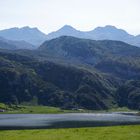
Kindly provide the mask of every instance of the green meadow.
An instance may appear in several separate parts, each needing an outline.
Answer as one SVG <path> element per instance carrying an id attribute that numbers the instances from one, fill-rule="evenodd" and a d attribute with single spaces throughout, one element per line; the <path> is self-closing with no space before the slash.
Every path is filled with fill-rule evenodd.
<path id="1" fill-rule="evenodd" d="M 46 129 L 32 130 L 1 130 L 0 133 L 0 140 L 140 140 L 140 125 L 130 125 L 128 126 L 121 126 L 103 127 L 85 128 L 78 128 L 60 129 L 50 129 L 44 130 Z"/>

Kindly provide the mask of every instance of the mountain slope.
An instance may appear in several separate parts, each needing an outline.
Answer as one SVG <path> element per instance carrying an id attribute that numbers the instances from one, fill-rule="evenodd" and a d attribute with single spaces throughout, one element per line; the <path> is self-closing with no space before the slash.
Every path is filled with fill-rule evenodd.
<path id="1" fill-rule="evenodd" d="M 80 64 L 87 69 L 93 70 L 95 69 L 99 71 L 114 77 L 115 78 L 120 78 L 122 81 L 121 86 L 116 88 L 118 90 L 115 93 L 117 97 L 116 97 L 115 101 L 117 101 L 119 106 L 126 106 L 132 109 L 139 109 L 140 107 L 140 96 L 139 92 L 140 92 L 139 86 L 140 74 L 140 48 L 138 47 L 133 46 L 120 41 L 102 40 L 104 41 L 93 41 L 93 40 L 74 38 L 76 37 L 73 37 L 63 36 L 49 41 L 47 41 L 41 45 L 39 49 L 38 48 L 40 55 L 41 53 L 44 58 L 49 56 L 50 57 L 56 61 L 56 59 L 59 60 L 67 62 L 69 64 L 74 64 L 77 66 Z M 83 96 L 83 98 L 79 98 L 80 101 L 85 99 L 86 95 Z M 134 82 L 129 82 L 130 80 Z M 85 88 L 82 90 L 86 90 Z M 88 93 L 87 90 L 86 93 Z"/>
<path id="2" fill-rule="evenodd" d="M 37 104 L 53 106 L 57 106 L 65 108 L 72 108 L 74 107 L 90 109 L 107 109 L 115 104 L 114 97 L 114 92 L 116 88 L 117 84 L 110 79 L 99 73 L 95 72 L 90 73 L 89 71 L 81 69 L 74 67 L 70 67 L 46 61 L 45 62 L 41 62 L 34 59 L 19 55 L 10 53 L 4 53 L 0 52 L 0 86 L 1 84 L 0 93 L 0 102 L 9 103 L 14 103 L 19 104 L 25 102 L 32 102 L 36 98 Z"/>
<path id="3" fill-rule="evenodd" d="M 47 36 L 47 40 L 49 40 L 60 37 L 61 36 L 70 36 L 82 38 L 87 38 L 87 37 L 86 33 L 85 33 L 81 31 L 76 30 L 76 29 L 71 26 L 67 25 L 64 26 L 60 29 L 54 32 L 48 34 Z"/>
<path id="4" fill-rule="evenodd" d="M 16 46 L 3 41 L 0 41 L 0 49 L 1 49 L 14 50 L 18 48 Z"/>
<path id="5" fill-rule="evenodd" d="M 140 35 L 138 35 L 128 40 L 128 43 L 133 45 L 140 46 Z"/>
<path id="6" fill-rule="evenodd" d="M 67 36 L 63 36 L 58 38 L 47 41 L 41 45 L 39 49 L 35 50 L 13 50 L 15 51 L 4 50 L 0 51 L 0 102 L 9 103 L 16 103 L 18 104 L 28 102 L 26 103 L 31 103 L 36 101 L 36 104 L 54 106 L 58 106 L 64 108 L 75 108 L 98 109 L 107 109 L 113 106 L 126 106 L 135 109 L 139 109 L 139 86 L 138 88 L 140 77 L 140 48 L 125 43 L 120 41 L 109 41 L 111 40 L 96 41 L 85 39 L 81 39 Z M 129 87 L 133 87 L 130 92 Z M 134 84 L 130 82 L 128 81 L 134 81 Z"/>
<path id="7" fill-rule="evenodd" d="M 4 38 L 0 37 L 0 49 L 16 50 L 19 49 L 30 49 L 28 50 L 36 49 L 36 46 L 33 45 L 24 41 L 16 41 L 8 40 Z M 6 45 L 1 45 L 4 44 Z"/>
<path id="8" fill-rule="evenodd" d="M 133 80 L 136 79 L 140 79 L 140 57 L 128 57 L 126 58 L 122 57 L 116 58 L 112 57 L 112 58 L 105 59 L 101 61 L 97 64 L 96 63 L 95 68 L 101 71 L 101 72 L 108 73 L 114 76 L 119 77 L 119 78 L 128 80 L 133 79 Z"/>
<path id="9" fill-rule="evenodd" d="M 93 30 L 89 32 L 88 32 L 91 36 L 93 39 L 100 40 L 105 40 L 105 39 L 109 40 L 113 40 L 126 41 L 128 39 L 133 37 L 134 36 L 130 35 L 125 31 L 121 29 L 116 28 L 115 26 L 108 25 L 104 27 L 98 27 Z"/>
<path id="10" fill-rule="evenodd" d="M 127 106 L 132 109 L 135 109 L 136 108 L 140 110 L 140 82 L 139 80 L 133 81 L 135 80 L 132 80 L 127 82 L 117 90 L 116 98 L 118 102 L 121 107 Z"/>
<path id="11" fill-rule="evenodd" d="M 38 50 L 41 52 L 51 56 L 52 57 L 56 57 L 62 59 L 64 59 L 75 62 L 77 61 L 81 63 L 84 63 L 94 65 L 98 63 L 100 61 L 110 57 L 122 57 L 127 58 L 128 56 L 131 57 L 140 57 L 140 50 L 138 47 L 132 46 L 123 42 L 117 41 L 104 40 L 102 41 L 97 41 L 85 39 L 81 39 L 73 37 L 65 36 L 64 36 L 48 41 L 44 42 L 39 48 Z"/>
<path id="12" fill-rule="evenodd" d="M 140 68 L 140 48 L 124 43 L 125 42 L 115 41 L 106 40 L 100 41 L 94 41 L 92 40 L 75 38 L 75 37 L 62 36 L 62 37 L 57 38 L 46 42 L 42 44 L 38 50 L 39 52 L 38 57 L 39 55 L 43 58 L 40 59 L 50 58 L 55 60 L 54 61 L 60 60 L 61 61 L 77 65 L 81 64 L 85 67 L 92 67 L 97 69 L 102 72 L 110 74 L 116 77 L 118 77 L 122 79 L 135 79 L 140 78 L 140 72 L 139 74 Z"/>
<path id="13" fill-rule="evenodd" d="M 17 41 L 25 41 L 37 46 L 44 42 L 46 39 L 46 35 L 37 29 L 37 28 L 24 27 L 22 28 L 14 28 L 2 30 L 0 32 L 0 36 L 5 38 L 5 39 Z"/>

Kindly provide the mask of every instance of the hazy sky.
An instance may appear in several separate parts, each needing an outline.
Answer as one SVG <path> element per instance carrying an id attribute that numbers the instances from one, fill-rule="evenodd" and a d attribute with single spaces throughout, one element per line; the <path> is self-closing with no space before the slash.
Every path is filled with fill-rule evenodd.
<path id="1" fill-rule="evenodd" d="M 0 0 L 0 29 L 8 28 L 13 27 L 20 27 L 24 26 L 37 27 L 43 31 L 47 33 L 56 30 L 66 24 L 71 25 L 79 30 L 91 30 L 98 26 L 113 25 L 119 28 L 122 28 L 128 31 L 129 33 L 134 34 L 140 34 L 140 0 Z"/>

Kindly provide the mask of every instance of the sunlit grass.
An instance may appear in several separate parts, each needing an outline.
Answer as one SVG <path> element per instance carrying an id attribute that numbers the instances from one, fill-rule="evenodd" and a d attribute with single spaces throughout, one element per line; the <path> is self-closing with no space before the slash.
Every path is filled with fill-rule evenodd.
<path id="1" fill-rule="evenodd" d="M 58 129 L 40 130 L 14 130 L 4 131 L 0 131 L 0 140 L 140 140 L 140 125 L 133 125 L 129 126 L 121 126 L 105 127 L 87 128 L 82 128 L 64 129 Z"/>

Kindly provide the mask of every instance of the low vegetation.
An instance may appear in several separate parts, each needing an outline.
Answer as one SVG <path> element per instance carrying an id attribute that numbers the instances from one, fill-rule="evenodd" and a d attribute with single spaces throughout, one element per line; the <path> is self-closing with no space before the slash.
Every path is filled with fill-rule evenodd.
<path id="1" fill-rule="evenodd" d="M 5 106 L 3 109 L 0 105 L 0 109 L 4 111 L 0 113 L 17 114 L 21 114 L 19 113 L 28 114 L 37 113 L 42 114 L 40 113 L 48 114 L 48 113 L 52 114 L 61 113 L 65 112 L 65 110 L 60 110 L 62 109 L 54 107 L 42 106 L 31 106 L 17 105 L 12 105 L 8 106 L 10 105 L 5 105 Z"/>
<path id="2" fill-rule="evenodd" d="M 82 128 L 64 129 L 59 129 L 41 130 L 12 130 L 8 131 L 6 130 L 0 131 L 0 140 L 139 140 L 140 138 L 140 125 L 135 125 L 131 126 L 121 126 L 105 127 L 87 128 Z"/>

